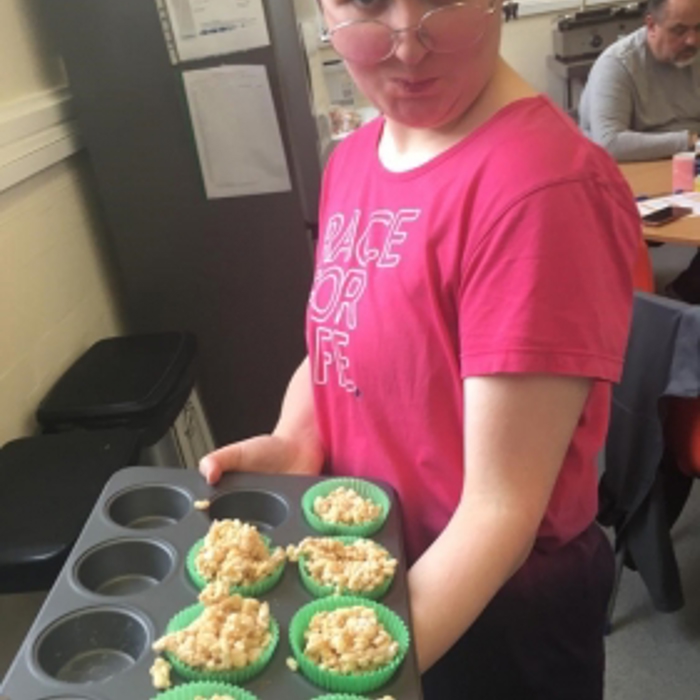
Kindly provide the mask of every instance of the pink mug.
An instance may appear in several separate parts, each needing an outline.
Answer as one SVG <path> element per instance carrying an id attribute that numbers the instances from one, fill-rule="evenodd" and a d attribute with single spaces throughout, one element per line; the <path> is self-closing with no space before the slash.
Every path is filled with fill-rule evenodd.
<path id="1" fill-rule="evenodd" d="M 695 153 L 683 152 L 673 156 L 672 167 L 672 186 L 673 192 L 686 192 L 693 191 L 695 186 Z"/>

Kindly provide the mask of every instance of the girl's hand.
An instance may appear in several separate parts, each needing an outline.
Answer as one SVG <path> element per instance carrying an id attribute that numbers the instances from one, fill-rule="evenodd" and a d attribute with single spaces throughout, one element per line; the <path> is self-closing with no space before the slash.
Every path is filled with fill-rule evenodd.
<path id="1" fill-rule="evenodd" d="M 292 377 L 285 395 L 279 420 L 273 432 L 236 442 L 209 453 L 200 461 L 199 470 L 209 484 L 217 483 L 225 471 L 268 473 L 301 474 L 314 475 L 319 473 L 323 464 L 324 456 L 315 418 L 308 358 L 305 358 Z"/>
<path id="2" fill-rule="evenodd" d="M 322 460 L 322 456 L 315 447 L 307 447 L 292 439 L 275 435 L 261 435 L 228 445 L 208 454 L 200 461 L 199 470 L 209 484 L 217 483 L 225 471 L 268 473 L 301 474 L 315 474 L 319 472 Z"/>

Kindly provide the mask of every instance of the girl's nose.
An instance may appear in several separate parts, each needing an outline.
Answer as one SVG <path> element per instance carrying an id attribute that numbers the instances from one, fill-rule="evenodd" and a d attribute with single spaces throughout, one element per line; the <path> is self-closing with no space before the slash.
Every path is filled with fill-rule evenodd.
<path id="1" fill-rule="evenodd" d="M 395 35 L 396 44 L 395 57 L 403 63 L 410 65 L 416 65 L 422 60 L 429 51 L 420 40 L 417 26 L 413 25 L 412 27 L 403 30 L 399 33 Z"/>

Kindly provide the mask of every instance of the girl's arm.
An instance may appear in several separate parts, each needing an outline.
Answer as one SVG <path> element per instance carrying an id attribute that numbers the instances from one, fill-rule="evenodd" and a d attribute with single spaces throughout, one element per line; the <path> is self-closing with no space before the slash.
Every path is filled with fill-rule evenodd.
<path id="1" fill-rule="evenodd" d="M 465 478 L 460 503 L 447 527 L 408 572 L 411 606 L 420 670 L 425 671 L 446 652 L 471 625 L 494 595 L 525 561 L 531 550 L 561 466 L 591 387 L 589 379 L 544 375 L 495 375 L 464 380 L 465 432 Z"/>

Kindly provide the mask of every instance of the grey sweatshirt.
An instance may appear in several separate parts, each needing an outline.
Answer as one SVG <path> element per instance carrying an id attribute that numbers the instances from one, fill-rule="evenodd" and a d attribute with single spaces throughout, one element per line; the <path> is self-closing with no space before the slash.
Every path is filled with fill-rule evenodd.
<path id="1" fill-rule="evenodd" d="M 595 62 L 580 101 L 579 110 L 581 128 L 593 140 L 602 146 L 619 161 L 648 160 L 669 157 L 675 153 L 688 149 L 689 132 L 700 133 L 700 59 L 684 69 L 658 61 L 649 50 L 646 39 L 646 28 L 643 27 L 607 48 Z"/>

